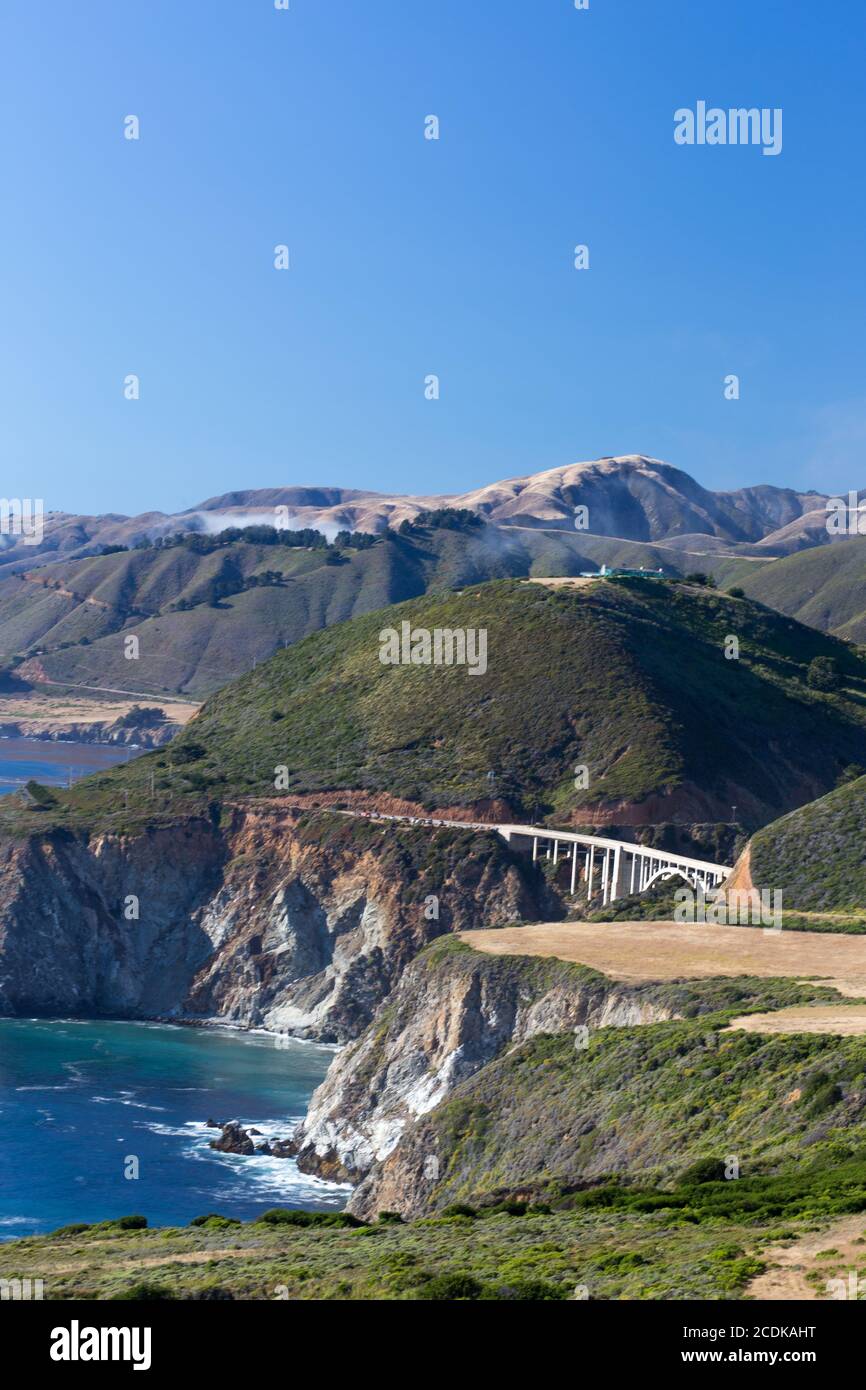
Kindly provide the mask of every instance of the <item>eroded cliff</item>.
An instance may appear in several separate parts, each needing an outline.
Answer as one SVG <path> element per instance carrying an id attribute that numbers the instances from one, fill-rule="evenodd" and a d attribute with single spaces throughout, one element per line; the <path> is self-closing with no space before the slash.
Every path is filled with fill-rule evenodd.
<path id="1" fill-rule="evenodd" d="M 456 1203 L 485 1206 L 501 1201 L 557 1202 L 564 1194 L 612 1181 L 670 1184 L 692 1162 L 738 1153 L 751 1174 L 798 1155 L 814 1121 L 808 1106 L 796 1110 L 784 1101 L 794 1085 L 809 1087 L 813 1064 L 784 1040 L 726 1031 L 734 1013 L 815 1001 L 834 993 L 810 982 L 743 977 L 624 985 L 579 966 L 551 959 L 485 955 L 453 939 L 435 942 L 410 965 L 362 1038 L 339 1053 L 295 1137 L 302 1169 L 354 1181 L 349 1211 L 365 1220 L 393 1210 L 408 1219 L 439 1213 Z M 842 1078 L 839 1103 L 859 1115 L 863 1092 Z"/>
<path id="2" fill-rule="evenodd" d="M 540 1034 L 573 1033 L 575 1029 L 645 1023 L 671 1017 L 671 1009 L 645 996 L 647 992 L 614 985 L 596 972 L 555 960 L 485 956 L 451 940 L 428 949 L 410 965 L 364 1035 L 337 1056 L 326 1079 L 313 1096 L 307 1116 L 296 1135 L 302 1169 L 361 1184 L 349 1204 L 357 1215 L 382 1207 L 383 1167 L 412 1123 L 441 1104 L 461 1084 L 508 1048 Z M 401 1170 L 400 1193 L 385 1184 L 396 1210 L 422 1211 L 439 1178 L 436 1155 L 431 1149 L 429 1164 Z"/>
<path id="3" fill-rule="evenodd" d="M 228 807 L 221 815 L 190 817 L 133 834 L 54 831 L 0 844 L 0 1013 L 56 1013 L 217 1020 L 339 1042 L 357 1037 L 419 948 L 446 932 L 548 915 L 556 908 L 542 877 L 493 833 L 383 825 L 328 813 L 309 814 L 264 804 Z"/>

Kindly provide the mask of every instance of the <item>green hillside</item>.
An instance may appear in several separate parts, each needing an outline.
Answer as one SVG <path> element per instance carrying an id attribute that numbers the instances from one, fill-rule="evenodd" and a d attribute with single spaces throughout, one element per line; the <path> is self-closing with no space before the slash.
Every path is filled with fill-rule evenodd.
<path id="1" fill-rule="evenodd" d="M 752 840 L 750 867 L 755 886 L 782 889 L 786 909 L 824 912 L 861 908 L 866 898 L 866 851 L 864 847 L 864 826 L 866 822 L 866 777 L 861 777 L 763 828 Z"/>
<path id="2" fill-rule="evenodd" d="M 741 586 L 748 596 L 820 629 L 855 642 L 866 642 L 866 537 L 855 537 L 812 548 L 745 571 L 741 564 L 735 572 L 723 574 L 723 582 Z"/>
<path id="3" fill-rule="evenodd" d="M 674 576 L 695 568 L 738 578 L 747 562 L 682 554 L 674 549 L 572 532 L 475 526 L 417 525 L 374 542 L 370 537 L 310 546 L 260 542 L 250 539 L 267 528 L 231 532 L 238 538 L 224 545 L 195 534 L 175 543 L 58 562 L 0 579 L 0 664 L 15 663 L 27 679 L 204 697 L 282 648 L 319 629 L 402 600 L 496 578 L 571 575 L 607 565 L 661 567 Z M 140 658 L 128 660 L 124 638 L 138 637 Z"/>
<path id="4" fill-rule="evenodd" d="M 516 815 L 580 820 L 593 807 L 633 808 L 632 820 L 728 821 L 736 804 L 738 820 L 757 825 L 831 788 L 845 767 L 866 764 L 866 663 L 851 647 L 757 606 L 690 585 L 634 579 L 555 589 L 515 580 L 471 586 L 459 593 L 431 595 L 349 621 L 307 637 L 213 696 L 171 746 L 56 794 L 48 819 L 119 813 L 121 802 L 145 813 L 167 803 L 343 789 L 390 793 L 430 807 L 479 806 L 496 798 Z M 380 631 L 407 622 L 412 628 L 485 630 L 488 669 L 474 676 L 464 666 L 386 665 L 380 661 Z M 835 689 L 818 689 L 808 682 L 815 657 L 836 663 Z M 739 660 L 725 659 L 725 642 L 734 634 L 740 643 Z M 0 817 L 8 823 L 18 798 L 5 798 Z M 589 786 L 576 785 L 575 767 L 588 768 Z"/>
<path id="5" fill-rule="evenodd" d="M 720 1216 L 759 1210 L 767 1198 L 774 1205 L 786 1189 L 786 1211 L 821 1210 L 845 1189 L 835 1164 L 858 1155 L 859 1205 L 866 1208 L 866 1119 L 862 1107 L 866 1038 L 803 1034 L 771 1036 L 727 1028 L 732 1018 L 750 1013 L 842 999 L 833 990 L 805 981 L 742 978 L 644 984 L 640 989 L 641 1002 L 668 1008 L 679 1016 L 667 1022 L 591 1029 L 585 1049 L 576 1049 L 574 1033 L 541 1034 L 504 1051 L 455 1087 L 446 1100 L 411 1123 L 381 1168 L 394 1174 L 389 1192 L 423 1168 L 425 1153 L 438 1155 L 441 1176 L 428 1198 L 433 1212 L 457 1203 L 484 1204 L 504 1194 L 532 1194 L 536 1200 L 622 1179 L 626 1185 L 583 1194 L 595 1206 L 622 1210 L 681 1205 L 695 1211 L 705 1205 Z M 611 983 L 585 967 L 559 961 L 483 955 L 448 937 L 426 948 L 414 966 L 472 982 L 488 998 L 507 974 L 520 981 L 523 999 L 532 999 L 554 986 L 576 992 Z M 740 1180 L 714 1183 L 702 1193 L 672 1195 L 693 1163 L 714 1159 L 721 1170 L 725 1154 L 739 1157 Z M 388 1056 L 406 1023 L 399 1005 L 381 1010 L 370 1026 Z M 665 1201 L 649 1194 L 649 1188 L 668 1189 Z M 804 1135 L 809 1135 L 808 1163 L 803 1156 Z M 357 1086 L 370 1079 L 359 1069 Z"/>

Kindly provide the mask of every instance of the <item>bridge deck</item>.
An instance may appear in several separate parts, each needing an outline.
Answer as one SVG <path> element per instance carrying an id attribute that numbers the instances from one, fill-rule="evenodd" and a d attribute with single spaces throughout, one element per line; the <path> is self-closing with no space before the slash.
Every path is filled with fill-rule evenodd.
<path id="1" fill-rule="evenodd" d="M 575 892 L 577 880 L 577 845 L 586 850 L 585 876 L 588 897 L 592 899 L 596 870 L 599 878 L 599 890 L 605 904 L 614 899 L 635 892 L 643 892 L 659 877 L 679 873 L 695 886 L 701 885 L 704 889 L 718 887 L 732 871 L 730 867 L 627 841 L 557 829 L 553 827 L 457 820 L 439 817 L 423 817 L 401 814 L 344 810 L 342 814 L 434 827 L 438 826 L 495 831 L 511 842 L 514 838 L 532 841 L 533 860 L 537 857 L 538 841 L 553 842 L 555 862 L 560 844 L 571 845 L 571 894 Z M 625 861 L 631 857 L 630 883 L 626 886 Z"/>
<path id="2" fill-rule="evenodd" d="M 691 869 L 726 875 L 732 871 L 731 867 L 697 859 L 633 842 L 561 830 L 555 828 L 513 824 L 502 824 L 493 827 L 503 834 L 515 834 L 534 839 L 555 839 L 603 850 L 624 851 L 667 862 L 674 866 L 681 865 Z"/>

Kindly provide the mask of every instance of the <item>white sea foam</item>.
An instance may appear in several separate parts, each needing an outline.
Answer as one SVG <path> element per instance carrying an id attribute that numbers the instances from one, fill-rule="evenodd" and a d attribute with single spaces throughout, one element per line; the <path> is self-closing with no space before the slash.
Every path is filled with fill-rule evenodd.
<path id="1" fill-rule="evenodd" d="M 152 1132 L 172 1137 L 183 1137 L 190 1141 L 181 1152 L 184 1158 L 221 1169 L 228 1182 L 218 1181 L 206 1191 L 214 1204 L 249 1201 L 276 1202 L 290 1200 L 294 1203 L 308 1201 L 341 1207 L 346 1193 L 351 1192 L 351 1184 L 336 1183 L 299 1172 L 295 1158 L 284 1159 L 263 1154 L 243 1155 L 225 1153 L 210 1148 L 210 1140 L 217 1131 L 203 1121 L 195 1120 L 179 1128 L 143 1121 L 143 1126 Z M 282 1121 L 240 1120 L 242 1127 L 248 1131 L 254 1127 L 260 1134 L 251 1136 L 256 1143 L 267 1139 L 288 1138 L 302 1117 L 298 1115 Z"/>
<path id="2" fill-rule="evenodd" d="M 95 1095 L 90 1097 L 91 1103 L 116 1104 L 156 1112 L 165 1112 L 167 1107 L 149 1104 L 129 1098 L 134 1093 L 128 1092 L 122 1092 L 116 1096 L 105 1096 Z"/>
<path id="3" fill-rule="evenodd" d="M 16 1086 L 14 1089 L 18 1092 L 38 1092 L 42 1091 L 55 1092 L 59 1092 L 73 1090 L 74 1086 L 70 1083 L 65 1084 Z"/>

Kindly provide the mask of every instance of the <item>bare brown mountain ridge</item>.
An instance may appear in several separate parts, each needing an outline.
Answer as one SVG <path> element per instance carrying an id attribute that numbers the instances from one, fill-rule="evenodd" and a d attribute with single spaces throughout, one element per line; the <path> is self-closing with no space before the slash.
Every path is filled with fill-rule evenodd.
<path id="1" fill-rule="evenodd" d="M 0 573 L 24 570 L 61 558 L 76 558 L 99 553 L 104 545 L 133 545 L 142 540 L 183 532 L 208 532 L 228 526 L 272 521 L 275 506 L 288 508 L 290 525 L 334 532 L 343 529 L 376 532 L 415 518 L 421 511 L 445 507 L 467 508 L 497 526 L 573 529 L 576 506 L 589 507 L 591 534 L 637 541 L 654 541 L 685 535 L 713 537 L 728 543 L 799 548 L 805 534 L 810 545 L 824 541 L 813 518 L 824 514 L 825 495 L 762 484 L 726 491 L 706 490 L 685 471 L 663 461 L 636 454 L 578 462 L 478 486 L 458 494 L 392 494 L 335 486 L 293 486 L 232 490 L 174 514 L 156 510 L 129 517 L 115 512 L 90 517 L 50 510 L 46 515 L 42 543 L 28 544 L 15 534 L 0 537 Z"/>

